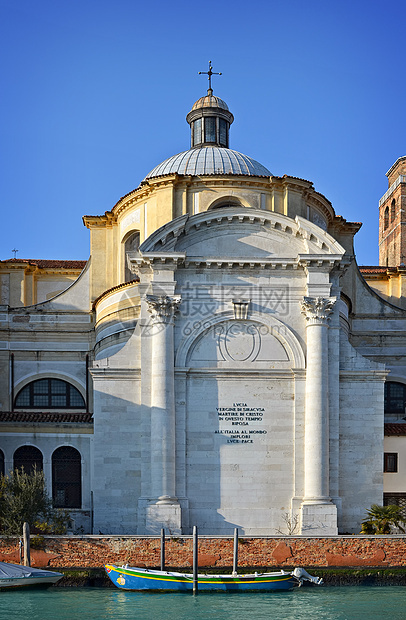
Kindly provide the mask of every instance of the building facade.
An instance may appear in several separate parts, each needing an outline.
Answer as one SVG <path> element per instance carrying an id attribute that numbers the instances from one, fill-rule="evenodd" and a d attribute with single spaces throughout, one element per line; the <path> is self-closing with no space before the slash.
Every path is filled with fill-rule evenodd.
<path id="1" fill-rule="evenodd" d="M 401 502 L 401 471 L 387 471 L 404 458 L 391 442 L 402 435 L 406 384 L 404 273 L 401 234 L 405 180 L 402 157 L 388 173 L 390 187 L 380 207 L 382 267 L 357 267 L 352 240 L 361 225 L 337 217 L 330 202 L 308 181 L 291 176 L 276 177 L 257 161 L 229 148 L 230 127 L 234 119 L 226 104 L 209 89 L 186 116 L 191 129 L 191 148 L 161 163 L 104 215 L 83 217 L 90 231 L 91 255 L 89 261 L 1 261 L 0 354 L 1 376 L 0 463 L 5 473 L 14 467 L 42 467 L 55 504 L 71 511 L 75 531 L 120 534 L 157 534 L 163 526 L 170 533 L 189 533 L 195 524 L 202 534 L 230 534 L 236 526 L 243 534 L 267 535 L 282 532 L 287 518 L 298 521 L 297 533 L 329 535 L 358 532 L 367 507 L 384 502 L 383 492 Z M 385 414 L 391 429 L 400 428 L 384 448 Z M 385 211 L 395 199 L 394 216 Z M 397 242 L 388 239 L 392 230 Z"/>

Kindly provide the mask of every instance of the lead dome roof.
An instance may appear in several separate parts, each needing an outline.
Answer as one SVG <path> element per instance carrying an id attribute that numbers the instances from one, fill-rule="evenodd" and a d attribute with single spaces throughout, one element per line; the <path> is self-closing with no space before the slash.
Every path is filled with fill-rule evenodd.
<path id="1" fill-rule="evenodd" d="M 207 95 L 202 97 L 196 101 L 192 107 L 192 111 L 202 108 L 206 108 L 208 107 L 212 108 L 216 107 L 224 110 L 229 111 L 228 107 L 224 100 L 212 94 L 208 93 Z"/>
<path id="2" fill-rule="evenodd" d="M 160 176 L 177 173 L 183 175 L 232 175 L 269 176 L 271 175 L 270 171 L 260 163 L 248 156 L 231 149 L 214 146 L 206 146 L 199 148 L 193 148 L 175 155 L 169 158 L 154 168 L 144 179 L 148 179 Z"/>
<path id="3" fill-rule="evenodd" d="M 264 166 L 252 158 L 237 151 L 228 148 L 228 136 L 229 128 L 234 119 L 226 103 L 221 99 L 213 95 L 213 91 L 210 87 L 206 95 L 196 101 L 186 118 L 191 127 L 193 148 L 174 155 L 153 168 L 146 176 L 144 180 L 171 174 L 198 176 L 209 175 L 226 175 L 271 176 L 271 172 Z M 204 123 L 209 118 L 216 118 L 216 139 L 211 140 L 212 144 L 206 141 L 204 128 L 202 135 L 202 143 L 196 146 L 194 135 L 195 129 L 194 124 L 200 117 Z M 220 123 L 224 122 L 224 118 L 227 123 L 226 140 L 223 144 L 218 140 Z"/>

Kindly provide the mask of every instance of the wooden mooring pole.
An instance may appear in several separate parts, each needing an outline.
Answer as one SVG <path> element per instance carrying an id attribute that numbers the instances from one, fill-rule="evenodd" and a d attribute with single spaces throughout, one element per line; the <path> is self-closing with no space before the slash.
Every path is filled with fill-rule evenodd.
<path id="1" fill-rule="evenodd" d="M 24 561 L 24 565 L 26 566 L 30 566 L 30 530 L 28 522 L 24 522 L 23 527 L 23 541 Z"/>
<path id="2" fill-rule="evenodd" d="M 235 576 L 237 575 L 238 565 L 238 528 L 234 528 L 234 538 L 233 559 L 233 575 Z"/>
<path id="3" fill-rule="evenodd" d="M 196 595 L 198 594 L 198 535 L 197 528 L 195 525 L 193 528 L 193 594 Z"/>
<path id="4" fill-rule="evenodd" d="M 161 559 L 160 570 L 163 571 L 165 570 L 165 530 L 163 529 L 161 529 Z"/>

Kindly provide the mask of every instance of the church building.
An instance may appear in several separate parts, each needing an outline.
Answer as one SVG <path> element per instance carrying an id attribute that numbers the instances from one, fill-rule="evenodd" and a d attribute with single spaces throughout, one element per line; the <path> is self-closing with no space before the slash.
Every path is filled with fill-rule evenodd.
<path id="1" fill-rule="evenodd" d="M 298 524 L 295 534 L 314 535 L 358 533 L 366 510 L 374 503 L 406 503 L 406 214 L 406 157 L 400 157 L 388 172 L 389 188 L 379 203 L 380 266 L 357 267 L 352 239 L 362 225 L 335 214 L 332 204 L 305 179 L 275 175 L 255 160 L 228 147 L 234 118 L 226 103 L 210 87 L 186 116 L 191 132 L 190 148 L 157 165 L 138 186 L 102 215 L 85 215 L 83 220 L 91 235 L 89 261 L 11 259 L 0 262 L 0 470 L 6 473 L 16 467 L 42 467 L 55 506 L 70 510 L 73 532 L 115 534 L 158 534 L 163 526 L 169 534 L 190 534 L 195 524 L 202 535 L 230 535 L 236 526 L 243 535 L 273 535 L 285 530 L 287 518 Z"/>

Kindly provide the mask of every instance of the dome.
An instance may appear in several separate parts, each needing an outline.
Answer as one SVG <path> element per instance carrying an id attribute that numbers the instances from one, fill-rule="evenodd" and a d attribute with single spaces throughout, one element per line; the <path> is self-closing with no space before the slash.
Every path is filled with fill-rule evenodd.
<path id="1" fill-rule="evenodd" d="M 218 97 L 209 94 L 202 97 L 196 101 L 192 108 L 192 111 L 203 108 L 219 108 L 224 110 L 229 111 L 228 107 L 224 100 L 223 100 Z"/>
<path id="2" fill-rule="evenodd" d="M 160 176 L 177 173 L 176 174 L 197 176 L 204 175 L 237 175 L 260 176 L 271 176 L 270 171 L 255 160 L 245 155 L 231 149 L 214 146 L 207 146 L 200 148 L 193 148 L 173 156 L 163 162 L 157 166 L 146 176 L 144 180 Z"/>

